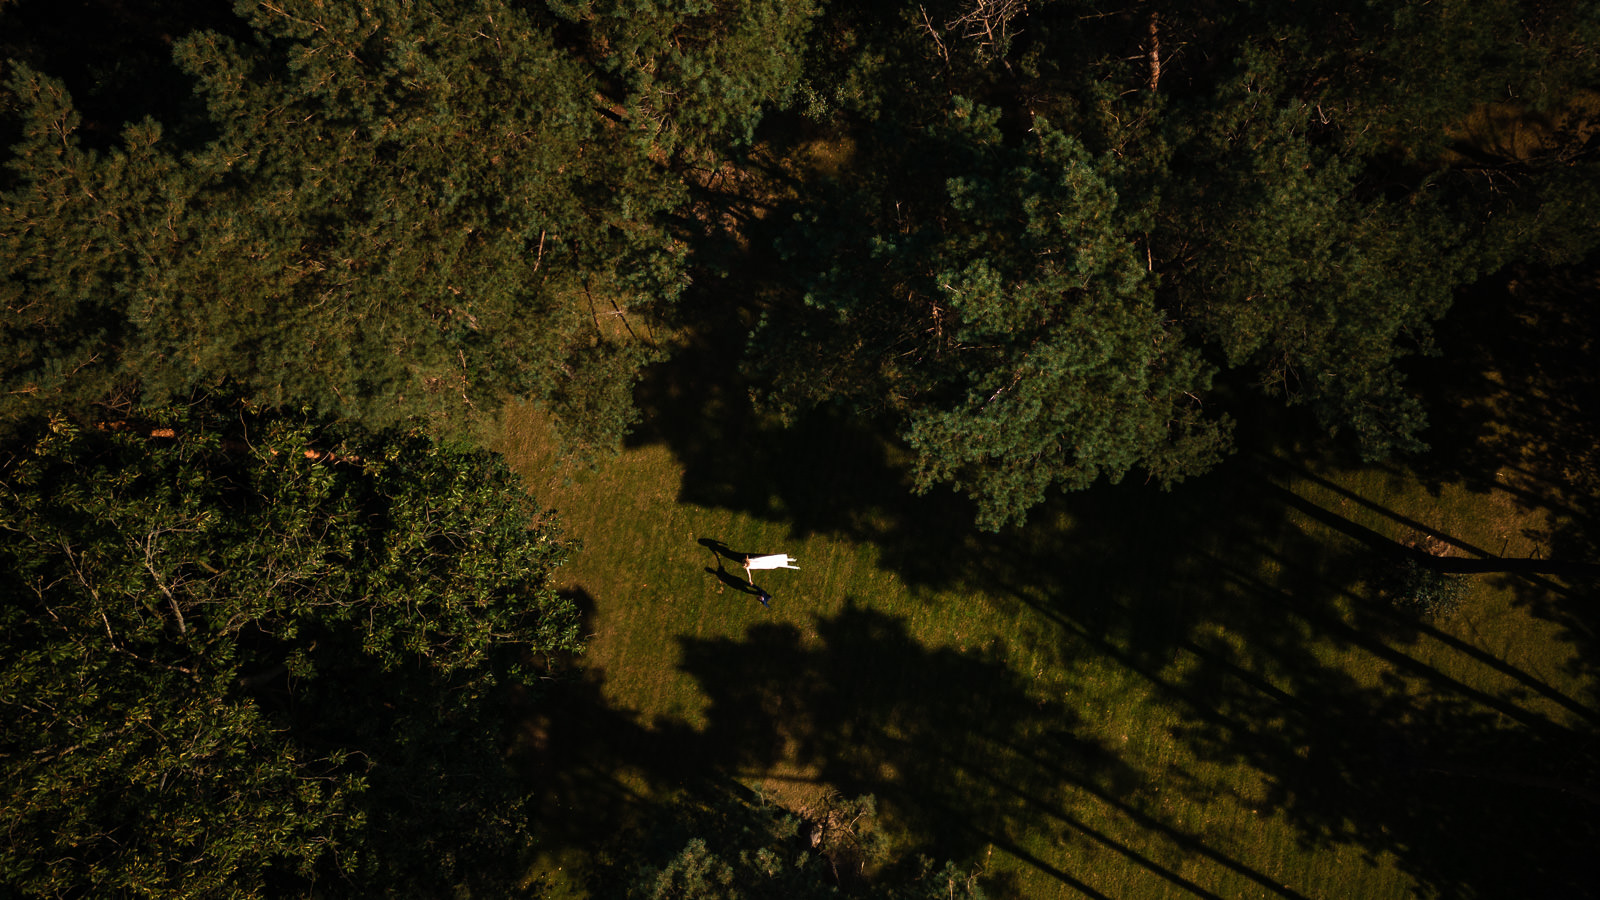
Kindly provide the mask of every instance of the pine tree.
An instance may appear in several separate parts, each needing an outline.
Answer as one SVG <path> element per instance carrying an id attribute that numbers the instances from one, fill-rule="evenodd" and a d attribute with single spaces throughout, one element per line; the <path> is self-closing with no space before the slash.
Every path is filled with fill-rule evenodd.
<path id="1" fill-rule="evenodd" d="M 14 149 L 0 232 L 6 243 L 8 394 L 22 398 L 104 400 L 113 381 L 157 398 L 230 379 L 263 403 L 303 403 L 380 426 L 422 415 L 457 433 L 508 396 L 530 398 L 553 408 L 570 437 L 613 444 L 632 418 L 629 389 L 641 365 L 656 354 L 647 323 L 673 300 L 684 281 L 681 249 L 659 219 L 682 192 L 649 157 L 651 149 L 593 105 L 600 86 L 587 62 L 556 46 L 549 22 L 513 5 L 442 1 L 427 3 L 241 5 L 252 41 L 199 31 L 177 41 L 177 60 L 195 80 L 213 139 L 190 153 L 166 145 L 154 124 L 138 124 L 105 156 L 79 149 L 70 102 L 58 84 L 21 69 L 11 83 L 26 139 Z"/>
<path id="2" fill-rule="evenodd" d="M 991 529 L 1018 519 L 1053 486 L 1080 489 L 1103 477 L 1115 481 L 1137 466 L 1170 483 L 1210 466 L 1227 444 L 1227 422 L 1205 417 L 1192 398 L 1208 386 L 1211 370 L 1155 304 L 1154 284 L 1134 240 L 1140 210 L 1126 208 L 1115 189 L 1113 161 L 1094 158 L 1080 142 L 1038 120 L 1034 134 L 1013 148 L 1001 135 L 997 112 L 958 99 L 949 121 L 921 138 L 928 167 L 912 176 L 926 184 L 945 174 L 942 196 L 898 203 L 863 216 L 878 226 L 870 232 L 820 218 L 792 240 L 798 244 L 837 228 L 853 243 L 842 254 L 824 244 L 825 263 L 806 298 L 804 319 L 768 318 L 762 359 L 779 360 L 764 373 L 776 379 L 782 398 L 798 406 L 844 397 L 866 412 L 876 406 L 891 414 L 914 455 L 919 489 L 948 481 L 978 501 L 980 524 Z"/>
<path id="3" fill-rule="evenodd" d="M 1584 138 L 1583 99 L 1596 79 L 1596 25 L 1571 4 L 1471 0 L 1396 12 L 1334 3 L 1199 9 L 1173 4 L 1097 12 L 1077 3 L 931 5 L 914 18 L 853 13 L 847 22 L 866 31 L 817 43 L 811 90 L 841 101 L 829 123 L 850 137 L 856 160 L 836 181 L 800 198 L 794 224 L 779 240 L 791 267 L 763 301 L 749 365 L 770 406 L 789 413 L 835 403 L 890 425 L 914 453 L 919 487 L 952 482 L 977 498 L 985 526 L 1015 520 L 1052 487 L 1074 488 L 1140 468 L 1168 483 L 1209 467 L 1228 447 L 1225 405 L 1245 387 L 1311 408 L 1326 429 L 1372 459 L 1420 450 L 1425 412 L 1403 378 L 1408 358 L 1433 352 L 1432 328 L 1464 286 L 1517 260 L 1573 261 L 1597 245 L 1600 233 L 1579 210 L 1600 191 L 1592 142 Z M 1492 83 L 1520 98 L 1498 115 L 1563 109 L 1537 153 L 1462 166 L 1462 127 L 1504 105 Z M 894 95 L 851 89 L 863 73 L 885 64 L 916 75 Z M 1006 40 L 989 40 L 956 25 L 998 15 Z M 1523 27 L 1497 41 L 1493 33 L 1524 12 Z M 951 113 L 969 125 L 940 126 Z"/>
<path id="4" fill-rule="evenodd" d="M 583 52 L 605 74 L 606 94 L 634 130 L 660 153 L 701 151 L 718 155 L 750 146 L 756 124 L 767 110 L 787 106 L 798 86 L 812 22 L 819 8 L 810 0 L 558 0 L 549 4 L 560 17 L 581 27 Z"/>

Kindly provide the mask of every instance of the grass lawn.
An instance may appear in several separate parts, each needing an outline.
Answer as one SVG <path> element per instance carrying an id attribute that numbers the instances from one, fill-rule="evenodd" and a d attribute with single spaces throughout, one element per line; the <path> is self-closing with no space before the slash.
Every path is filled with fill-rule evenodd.
<path id="1" fill-rule="evenodd" d="M 647 415 L 629 448 L 593 471 L 565 468 L 539 415 L 527 406 L 507 409 L 496 446 L 584 547 L 563 570 L 564 585 L 588 612 L 582 683 L 551 700 L 525 730 L 528 765 L 547 778 L 540 867 L 574 898 L 584 856 L 644 809 L 708 777 L 734 779 L 801 813 L 831 794 L 875 794 L 898 851 L 981 867 L 991 897 L 1233 898 L 1592 897 L 1600 805 L 1596 633 L 1600 633 L 1595 498 L 1600 497 L 1600 383 L 1592 373 L 1594 272 L 1581 269 L 1462 299 L 1440 336 L 1444 356 L 1414 372 L 1430 403 L 1434 452 L 1411 468 L 1345 465 L 1318 448 L 1241 434 L 1242 451 L 1216 471 L 1168 493 L 1140 484 L 1105 486 L 1050 501 L 1023 526 L 990 536 L 973 531 L 971 506 L 948 492 L 913 498 L 894 450 L 825 414 L 783 430 L 754 411 L 716 335 L 707 332 L 646 379 L 637 395 Z M 703 541 L 750 553 L 791 553 L 801 570 L 759 573 L 775 599 L 764 609 Z M 761 269 L 761 259 L 744 259 L 725 283 L 708 287 L 700 328 L 742 331 L 740 297 L 768 289 L 736 273 Z M 1423 619 L 1406 605 L 1454 593 L 1452 613 Z M 824 159 L 776 160 L 772 168 L 821 178 Z M 778 182 L 749 191 L 783 196 Z"/>
<path id="2" fill-rule="evenodd" d="M 977 535 L 959 498 L 906 496 L 885 450 L 829 421 L 782 433 L 747 423 L 729 451 L 647 438 L 592 472 L 564 469 L 536 412 L 509 409 L 498 446 L 583 546 L 562 577 L 589 612 L 582 698 L 529 729 L 557 778 L 545 816 L 566 823 L 547 836 L 546 870 L 560 881 L 593 842 L 638 808 L 707 773 L 732 777 L 799 811 L 831 792 L 876 794 L 900 850 L 981 865 L 993 897 L 1420 897 L 1584 894 L 1579 875 L 1593 846 L 1594 796 L 1564 780 L 1562 766 L 1591 757 L 1596 711 L 1592 658 L 1559 613 L 1573 589 L 1545 574 L 1474 574 L 1454 615 L 1424 623 L 1377 596 L 1402 547 L 1464 559 L 1534 555 L 1547 525 L 1515 490 L 1430 484 L 1407 470 L 1306 465 L 1298 452 L 1247 454 L 1171 494 L 1139 485 L 1108 486 L 1053 502 L 1021 529 Z M 769 610 L 716 574 L 717 558 L 702 538 L 754 553 L 789 552 L 801 570 L 757 573 L 775 597 Z"/>

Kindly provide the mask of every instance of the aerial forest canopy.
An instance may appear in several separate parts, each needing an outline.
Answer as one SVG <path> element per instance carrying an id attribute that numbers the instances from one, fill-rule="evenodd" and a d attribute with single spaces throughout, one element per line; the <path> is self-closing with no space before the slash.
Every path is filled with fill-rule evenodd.
<path id="1" fill-rule="evenodd" d="M 581 611 L 551 583 L 571 547 L 483 439 L 510 402 L 531 402 L 573 456 L 615 449 L 640 420 L 653 373 L 689 372 L 667 389 L 688 404 L 734 392 L 763 428 L 844 419 L 919 489 L 961 491 L 979 529 L 1012 526 L 1053 493 L 1131 477 L 1172 485 L 1215 467 L 1242 434 L 1296 406 L 1344 449 L 1374 459 L 1423 450 L 1428 413 L 1406 378 L 1457 299 L 1493 274 L 1594 262 L 1600 243 L 1600 14 L 1591 0 L 1238 0 L 363 0 L 0 0 L 0 679 L 1 881 L 21 895 L 523 895 L 532 788 L 507 774 L 503 726 L 551 660 L 582 647 Z M 838 861 L 877 858 L 870 796 L 841 802 L 853 829 L 810 842 L 789 815 L 736 792 L 671 812 L 706 828 L 615 847 L 596 878 L 622 896 L 711 896 L 740 878 L 773 895 L 977 896 L 968 873 L 930 864 L 899 885 L 840 882 Z M 726 384 L 693 383 L 696 365 L 702 353 Z"/>
<path id="2" fill-rule="evenodd" d="M 215 396 L 106 427 L 80 428 L 59 417 L 33 428 L 0 457 L 0 628 L 0 701 L 6 709 L 0 765 L 6 787 L 0 879 L 25 896 L 242 896 L 337 892 L 347 883 L 366 896 L 389 889 L 430 894 L 507 877 L 525 821 L 526 787 L 506 778 L 498 724 L 540 657 L 579 648 L 578 611 L 548 583 L 569 550 L 552 521 L 535 509 L 498 456 L 443 448 L 415 432 L 373 432 L 304 415 L 251 409 Z"/>
<path id="3" fill-rule="evenodd" d="M 919 487 L 950 483 L 973 497 L 983 527 L 1017 521 L 1048 492 L 1140 472 L 1167 484 L 1205 470 L 1229 451 L 1238 398 L 1256 391 L 1305 407 L 1371 457 L 1418 448 L 1424 414 L 1404 383 L 1404 360 L 1431 351 L 1431 327 L 1461 288 L 1506 265 L 1571 262 L 1595 245 L 1596 152 L 1592 136 L 1600 26 L 1585 3 L 1556 2 L 1140 4 L 974 0 L 941 3 L 396 1 L 181 4 L 148 16 L 94 3 L 86 35 L 49 3 L 15 0 L 0 6 L 5 62 L 0 190 L 0 415 L 9 423 L 58 411 L 80 416 L 232 383 L 255 403 L 301 405 L 376 428 L 422 419 L 440 434 L 464 434 L 511 397 L 543 405 L 573 450 L 612 447 L 636 419 L 632 392 L 642 372 L 709 319 L 741 321 L 718 352 L 744 358 L 748 389 L 780 416 L 827 406 L 887 430 L 909 449 Z M 828 146 L 838 163 L 828 173 L 762 170 L 800 139 Z M 1504 146 L 1468 137 L 1473 121 L 1520 116 L 1532 137 Z M 738 294 L 715 289 L 733 246 L 763 262 Z"/>

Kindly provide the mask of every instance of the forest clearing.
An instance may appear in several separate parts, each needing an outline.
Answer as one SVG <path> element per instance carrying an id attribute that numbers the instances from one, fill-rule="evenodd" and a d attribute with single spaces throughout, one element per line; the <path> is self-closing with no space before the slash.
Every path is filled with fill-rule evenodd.
<path id="1" fill-rule="evenodd" d="M 1448 482 L 1407 467 L 1343 466 L 1304 447 L 1264 449 L 1170 493 L 1131 484 L 1053 503 L 1030 525 L 987 537 L 968 532 L 956 497 L 909 498 L 889 489 L 888 450 L 830 424 L 763 434 L 753 422 L 705 422 L 705 430 L 749 429 L 728 443 L 746 464 L 722 467 L 648 438 L 592 472 L 555 465 L 540 418 L 525 407 L 508 414 L 498 447 L 584 545 L 558 579 L 585 609 L 589 646 L 580 663 L 585 706 L 543 724 L 540 741 L 589 758 L 584 777 L 564 781 L 546 799 L 559 821 L 545 865 L 581 865 L 583 847 L 670 796 L 708 767 L 785 807 L 814 814 L 832 797 L 874 794 L 894 848 L 978 861 L 991 897 L 1404 897 L 1518 894 L 1532 877 L 1554 896 L 1583 896 L 1592 835 L 1594 793 L 1564 777 L 1553 747 L 1581 755 L 1597 718 L 1587 621 L 1570 619 L 1573 598 L 1592 595 L 1599 567 L 1568 580 L 1509 570 L 1568 548 L 1569 532 L 1536 435 L 1512 433 L 1539 415 L 1504 416 L 1493 443 L 1530 450 L 1520 472 L 1457 470 Z M 772 610 L 719 584 L 697 539 L 708 534 L 737 547 L 791 547 L 812 566 L 772 584 Z M 1460 595 L 1432 612 L 1407 604 L 1404 553 L 1489 561 L 1482 575 L 1449 575 Z M 1542 388 L 1573 402 L 1593 385 L 1579 370 L 1551 369 Z M 592 716 L 616 721 L 618 732 L 584 724 Z"/>
<path id="2" fill-rule="evenodd" d="M 1595 898 L 1600 827 L 1600 390 L 1600 18 L 1589 0 L 1240 0 L 362 0 L 0 0 L 0 832 L 0 896 L 24 898 L 523 897 L 607 900 L 1145 898 Z"/>

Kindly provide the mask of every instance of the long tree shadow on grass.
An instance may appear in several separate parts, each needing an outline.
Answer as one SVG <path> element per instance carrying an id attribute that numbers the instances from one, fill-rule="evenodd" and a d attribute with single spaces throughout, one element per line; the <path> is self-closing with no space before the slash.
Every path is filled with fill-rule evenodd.
<path id="1" fill-rule="evenodd" d="M 1176 732 L 1205 760 L 1247 764 L 1261 774 L 1257 813 L 1289 823 L 1300 842 L 1312 847 L 1353 846 L 1372 856 L 1389 855 L 1431 895 L 1446 897 L 1521 896 L 1594 897 L 1593 850 L 1600 838 L 1600 759 L 1592 715 L 1570 725 L 1509 696 L 1474 687 L 1412 655 L 1409 618 L 1388 605 L 1328 582 L 1264 577 L 1220 556 L 1207 579 L 1240 606 L 1274 611 L 1281 620 L 1276 628 L 1234 620 L 1238 642 L 1218 633 L 1186 641 L 1181 649 L 1195 659 L 1176 688 L 1184 696 L 1205 698 L 1204 706 L 1177 704 L 1187 720 Z M 1376 676 L 1357 677 L 1344 661 L 1355 655 L 1371 659 Z"/>
<path id="2" fill-rule="evenodd" d="M 1600 309 L 1593 300 L 1600 288 L 1600 254 L 1561 269 L 1523 269 L 1506 273 L 1464 297 L 1441 329 L 1442 357 L 1419 368 L 1419 383 L 1427 388 L 1434 424 L 1426 436 L 1435 449 L 1420 464 L 1435 484 L 1461 483 L 1483 492 L 1498 490 L 1512 495 L 1522 509 L 1545 517 L 1526 534 L 1538 544 L 1538 558 L 1561 563 L 1600 563 L 1600 371 L 1595 364 L 1595 348 L 1600 340 Z M 1546 581 L 1512 578 L 1506 581 L 1533 614 L 1561 625 L 1592 685 L 1600 678 L 1600 577 L 1567 578 L 1557 591 Z M 1600 704 L 1600 692 L 1587 698 Z"/>
<path id="3" fill-rule="evenodd" d="M 1263 818 L 1280 818 L 1307 847 L 1355 846 L 1374 857 L 1393 855 L 1401 869 L 1440 896 L 1512 896 L 1533 885 L 1540 896 L 1591 897 L 1588 862 L 1600 836 L 1600 757 L 1594 704 L 1407 612 L 1373 591 L 1372 571 L 1424 554 L 1288 490 L 1255 465 L 1217 472 L 1203 491 L 1231 507 L 1228 515 L 1206 515 L 1207 505 L 1169 504 L 1127 488 L 1059 503 L 1060 528 L 1001 535 L 994 553 L 974 564 L 975 584 L 1026 603 L 1059 627 L 1060 665 L 1085 652 L 1145 677 L 1186 723 L 1174 732 L 1204 760 L 1251 766 L 1262 780 L 1262 791 L 1246 800 Z M 1481 558 L 1427 560 L 1448 572 L 1480 571 L 1480 578 L 1512 579 L 1523 596 L 1546 590 L 1550 601 L 1572 602 L 1571 588 L 1537 573 L 1514 574 L 1515 562 Z M 1414 649 L 1425 635 L 1470 663 L 1450 675 L 1420 660 Z M 1204 805 L 1217 784 L 1174 770 L 1162 778 Z M 1354 658 L 1376 661 L 1377 683 L 1348 667 Z M 1534 701 L 1554 703 L 1564 715 L 1555 719 Z M 1561 565 L 1568 574 L 1592 569 Z"/>
<path id="4" fill-rule="evenodd" d="M 1579 568 L 1596 563 L 1600 386 L 1590 359 L 1597 316 L 1571 285 L 1506 303 L 1488 296 L 1444 328 L 1445 368 L 1424 374 L 1435 421 L 1424 471 L 1438 481 L 1513 492 L 1526 510 L 1549 515 L 1542 560 L 1508 564 L 1479 556 L 1429 564 L 1477 574 L 1516 592 L 1527 609 L 1564 627 L 1575 694 L 1446 632 L 1372 603 L 1365 580 L 1374 561 L 1419 554 L 1333 511 L 1310 508 L 1244 456 L 1168 495 L 1132 483 L 1054 499 L 1033 514 L 1034 527 L 978 536 L 967 503 L 946 493 L 912 498 L 892 442 L 823 412 L 786 431 L 751 405 L 733 359 L 716 356 L 714 340 L 659 370 L 641 393 L 645 408 L 671 423 L 639 437 L 670 443 L 686 467 L 682 499 L 792 522 L 798 533 L 827 532 L 877 544 L 883 561 L 913 584 L 975 590 L 1031 605 L 1073 637 L 1033 632 L 1018 637 L 1064 664 L 1085 645 L 1156 683 L 1189 720 L 1179 733 L 1204 758 L 1250 765 L 1263 774 L 1260 815 L 1281 818 L 1310 846 L 1355 846 L 1374 856 L 1392 854 L 1422 886 L 1446 896 L 1590 896 L 1581 867 L 1596 839 L 1594 730 L 1551 722 L 1515 698 L 1432 669 L 1408 650 L 1425 635 L 1592 723 L 1600 604 Z M 799 649 L 786 633 L 751 634 L 787 665 L 766 672 L 752 656 L 755 685 L 705 687 L 726 712 L 714 723 L 751 769 L 809 741 L 851 760 L 851 747 L 813 736 L 812 713 L 850 668 Z M 1026 755 L 1036 743 L 1025 736 L 1009 744 L 1018 779 L 1003 767 L 966 783 L 968 809 L 996 841 L 1028 814 L 1050 819 L 1028 788 L 1049 769 L 1078 770 Z M 1365 652 L 1381 662 L 1375 684 L 1324 658 L 1325 653 Z M 929 813 L 927 840 L 955 846 L 975 837 Z M 907 753 L 907 766 L 936 774 L 963 764 L 960 754 L 916 762 Z M 1354 544 L 1335 548 L 1300 525 L 1308 516 Z M 937 811 L 959 791 L 904 798 L 908 806 Z M 904 792 L 888 769 L 856 781 Z M 765 687 L 792 671 L 801 680 L 792 694 Z M 837 777 L 871 769 L 859 760 L 832 763 Z M 689 656 L 690 671 L 710 676 L 722 667 Z M 710 403 L 681 385 L 716 384 Z M 1164 667 L 1181 658 L 1192 664 L 1179 678 Z M 717 646 L 717 658 L 739 661 L 734 646 Z M 770 722 L 795 711 L 809 714 L 785 725 Z"/>
<path id="5" fill-rule="evenodd" d="M 925 497 L 912 496 L 906 471 L 894 461 L 892 443 L 868 428 L 829 411 L 813 412 L 789 427 L 755 409 L 734 363 L 716 349 L 716 338 L 702 335 L 667 361 L 652 368 L 638 390 L 639 401 L 647 416 L 630 440 L 633 445 L 663 443 L 670 447 L 684 470 L 678 500 L 697 505 L 730 509 L 761 518 L 786 522 L 796 536 L 833 534 L 892 547 L 915 543 L 926 548 L 963 544 L 975 516 L 969 502 L 948 493 Z M 942 563 L 948 555 L 905 556 L 905 574 L 922 582 L 936 582 L 948 575 Z"/>
<path id="6" fill-rule="evenodd" d="M 1293 504 L 1253 466 L 1222 471 L 1203 490 L 1219 502 L 1231 497 L 1234 516 L 1211 515 L 1206 505 L 1168 505 L 1159 493 L 1130 485 L 1052 509 L 1060 527 L 1004 533 L 963 564 L 959 577 L 1034 607 L 1055 629 L 1016 635 L 1064 669 L 1085 654 L 1148 678 L 1185 723 L 1175 732 L 1200 758 L 1259 771 L 1263 788 L 1248 801 L 1310 846 L 1354 846 L 1374 856 L 1393 855 L 1413 879 L 1444 896 L 1466 896 L 1474 884 L 1510 890 L 1504 860 L 1515 860 L 1518 879 L 1552 896 L 1584 896 L 1578 871 L 1594 838 L 1594 733 L 1557 722 L 1515 696 L 1476 686 L 1418 660 L 1410 648 L 1426 633 L 1443 642 L 1448 634 L 1366 597 L 1361 578 L 1374 557 L 1406 549 L 1334 513 Z M 644 723 L 605 706 L 597 685 L 584 686 L 567 717 L 570 753 L 551 764 L 565 808 L 594 812 L 568 839 L 593 841 L 623 810 L 648 808 L 649 798 L 630 794 L 626 784 L 669 785 L 717 771 L 755 778 L 792 765 L 847 793 L 874 793 L 889 802 L 910 845 L 942 859 L 993 843 L 1092 897 L 1093 881 L 1024 838 L 1042 833 L 1108 850 L 1191 894 L 1209 895 L 1148 843 L 1201 859 L 1282 896 L 1299 896 L 1272 878 L 1273 860 L 1233 858 L 1216 836 L 1176 828 L 1145 803 L 1148 778 L 1194 792 L 1198 804 L 1216 787 L 1182 772 L 1138 772 L 1088 733 L 1069 700 L 1035 696 L 1032 681 L 1006 667 L 1004 647 L 928 648 L 911 639 L 899 619 L 853 607 L 817 623 L 815 645 L 790 626 L 758 625 L 741 640 L 683 640 L 683 669 L 696 677 L 710 703 L 704 733 L 674 723 Z M 1453 638 L 1456 652 L 1592 723 L 1594 711 L 1511 664 Z M 1371 656 L 1382 663 L 1377 683 L 1358 678 L 1327 653 Z M 1084 814 L 1083 795 L 1146 838 L 1135 839 Z"/>
<path id="7" fill-rule="evenodd" d="M 1310 473 L 1261 469 L 1259 459 L 1239 458 L 1172 495 L 1131 483 L 1053 500 L 1035 513 L 1036 527 L 976 536 L 959 508 L 935 512 L 938 499 L 894 498 L 883 489 L 894 469 L 882 451 L 857 454 L 870 483 L 833 501 L 871 500 L 867 517 L 813 515 L 809 520 L 879 544 L 884 562 L 917 583 L 969 588 L 1030 603 L 1076 636 L 1018 635 L 1063 664 L 1088 641 L 1106 657 L 1157 682 L 1190 722 L 1177 733 L 1204 759 L 1249 765 L 1262 774 L 1259 815 L 1286 823 L 1308 847 L 1352 846 L 1375 857 L 1390 855 L 1417 883 L 1442 896 L 1514 896 L 1524 887 L 1552 897 L 1594 896 L 1586 877 L 1600 812 L 1594 729 L 1556 724 L 1515 697 L 1433 670 L 1405 649 L 1427 636 L 1593 723 L 1592 556 L 1585 556 L 1580 497 L 1549 501 L 1558 518 L 1548 545 L 1570 548 L 1556 559 L 1506 561 L 1443 534 L 1463 555 L 1435 559 L 1282 486 Z M 685 661 L 723 712 L 714 722 L 728 745 L 748 748 L 738 761 L 754 772 L 799 746 L 825 778 L 897 797 L 924 817 L 917 827 L 933 845 L 960 851 L 981 838 L 1004 845 L 1022 821 L 1047 822 L 1087 837 L 1096 830 L 1066 807 L 1048 808 L 1049 759 L 1017 762 L 1035 742 L 1023 736 L 1000 756 L 1022 774 L 969 767 L 960 753 L 882 755 L 948 790 L 912 796 L 899 778 L 848 773 L 873 772 L 848 715 L 836 739 L 813 724 L 839 687 L 866 674 L 798 650 L 791 634 L 759 632 L 742 686 L 727 686 L 692 648 Z M 1515 591 L 1538 615 L 1563 623 L 1575 648 L 1570 675 L 1589 692 L 1561 688 L 1445 631 L 1373 601 L 1367 582 L 1372 566 L 1411 558 L 1445 574 L 1469 573 Z M 1375 685 L 1318 656 L 1329 647 L 1368 653 L 1383 663 Z M 838 462 L 812 452 L 796 452 L 793 471 L 816 472 Z M 1347 495 L 1342 500 L 1404 526 L 1399 515 Z M 1185 656 L 1196 662 L 1180 680 L 1163 672 L 1165 664 Z M 1236 633 L 1247 651 L 1214 640 L 1214 628 Z M 1160 864 L 1125 846 L 1126 856 L 1156 872 Z M 1231 861 L 1258 876 L 1262 861 Z M 751 456 L 748 477 L 759 483 L 763 472 Z M 963 783 L 948 772 L 982 771 Z M 860 710 L 880 704 L 869 688 Z M 738 659 L 732 647 L 719 647 L 718 657 Z M 769 687 L 793 676 L 790 692 Z M 1108 803 L 1125 795 L 1107 788 Z"/>
<path id="8" fill-rule="evenodd" d="M 595 666 L 577 668 L 572 659 L 553 659 L 544 678 L 520 693 L 513 711 L 514 726 L 507 738 L 510 766 L 533 786 L 531 812 L 541 844 L 583 850 L 594 847 L 656 806 L 660 790 L 706 774 L 700 755 L 703 743 L 695 731 L 677 722 L 645 722 L 632 710 L 617 708 L 604 696 L 605 671 Z M 583 614 L 586 631 L 596 605 L 593 597 L 580 587 L 565 592 Z"/>
<path id="9" fill-rule="evenodd" d="M 1033 855 L 1018 841 L 1046 824 L 1108 841 L 1095 827 L 1071 816 L 1057 795 L 1079 783 L 1109 795 L 1123 792 L 1135 775 L 1101 744 L 1074 734 L 1075 714 L 1063 704 L 1031 695 L 1025 682 L 998 659 L 1000 648 L 974 652 L 925 648 L 910 637 L 899 619 L 854 607 L 818 624 L 823 645 L 811 647 L 792 626 L 757 625 L 741 640 L 683 639 L 683 669 L 697 677 L 710 702 L 703 730 L 672 721 L 642 722 L 630 711 L 613 708 L 603 696 L 604 673 L 593 670 L 547 685 L 522 717 L 512 761 L 537 787 L 538 839 L 545 846 L 668 858 L 690 837 L 714 838 L 695 829 L 729 824 L 682 822 L 682 810 L 729 808 L 716 798 L 739 788 L 738 780 L 760 779 L 781 763 L 802 768 L 816 784 L 851 794 L 874 793 L 887 808 L 887 825 L 899 836 L 888 880 L 914 876 L 918 851 L 939 859 L 969 859 L 990 842 L 1006 848 L 1090 896 L 1099 896 L 1089 884 Z M 989 885 L 1001 896 L 1015 895 L 1002 877 Z M 1177 877 L 1151 860 L 1154 871 Z"/>
<path id="10" fill-rule="evenodd" d="M 969 651 L 927 647 L 910 637 L 901 619 L 852 605 L 838 615 L 817 621 L 818 643 L 805 643 L 798 629 L 785 625 L 755 625 L 744 639 L 683 639 L 683 669 L 696 677 L 710 701 L 705 739 L 723 765 L 757 778 L 782 761 L 798 766 L 815 780 L 851 793 L 872 793 L 889 804 L 906 849 L 940 858 L 967 858 L 989 843 L 1002 847 L 1077 890 L 1098 897 L 1092 873 L 1070 871 L 1036 852 L 1039 839 L 1047 835 L 1060 846 L 1086 842 L 1119 854 L 1150 875 L 1203 897 L 1215 896 L 1161 860 L 1117 837 L 1103 820 L 1129 821 L 1187 852 L 1201 855 L 1285 897 L 1299 897 L 1244 861 L 1229 858 L 1198 837 L 1171 826 L 1136 801 L 1144 777 L 1090 732 L 1068 701 L 1040 695 L 1003 661 L 1006 650 L 997 644 Z"/>

